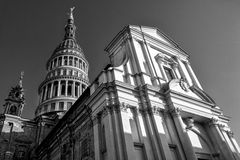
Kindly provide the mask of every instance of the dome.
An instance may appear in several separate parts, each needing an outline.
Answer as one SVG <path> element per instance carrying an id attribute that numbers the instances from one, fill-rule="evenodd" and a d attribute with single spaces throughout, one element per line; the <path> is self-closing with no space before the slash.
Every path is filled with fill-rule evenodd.
<path id="1" fill-rule="evenodd" d="M 80 52 L 83 52 L 82 49 L 77 43 L 75 39 L 64 39 L 57 47 L 54 52 L 56 52 L 60 50 L 67 49 L 74 49 Z"/>

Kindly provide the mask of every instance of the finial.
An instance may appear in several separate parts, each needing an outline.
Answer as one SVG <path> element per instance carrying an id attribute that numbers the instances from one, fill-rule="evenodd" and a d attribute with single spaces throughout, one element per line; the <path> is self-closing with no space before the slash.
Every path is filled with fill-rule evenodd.
<path id="1" fill-rule="evenodd" d="M 24 74 L 24 71 L 21 71 L 20 75 L 19 86 L 22 87 L 22 82 Z"/>
<path id="2" fill-rule="evenodd" d="M 73 15 L 73 10 L 75 9 L 74 5 L 72 8 L 70 8 L 69 18 L 73 20 L 74 20 Z"/>

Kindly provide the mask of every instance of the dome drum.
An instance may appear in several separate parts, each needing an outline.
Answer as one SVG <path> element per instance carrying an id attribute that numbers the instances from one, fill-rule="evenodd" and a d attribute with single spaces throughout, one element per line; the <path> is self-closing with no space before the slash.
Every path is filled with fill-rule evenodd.
<path id="1" fill-rule="evenodd" d="M 42 115 L 51 115 L 57 113 L 62 113 L 69 109 L 71 106 L 84 91 L 87 87 L 89 83 L 88 74 L 89 65 L 87 60 L 86 60 L 82 49 L 77 43 L 75 37 L 75 33 L 76 27 L 75 27 L 73 18 L 69 18 L 67 22 L 65 29 L 65 35 L 63 40 L 58 46 L 55 50 L 52 55 L 49 59 L 46 64 L 46 68 L 48 72 L 44 81 L 40 85 L 38 89 L 39 97 L 39 105 L 35 113 L 35 117 Z"/>

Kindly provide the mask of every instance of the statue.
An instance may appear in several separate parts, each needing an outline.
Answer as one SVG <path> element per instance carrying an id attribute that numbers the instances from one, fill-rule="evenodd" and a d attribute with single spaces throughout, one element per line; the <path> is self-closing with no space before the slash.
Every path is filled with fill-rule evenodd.
<path id="1" fill-rule="evenodd" d="M 74 19 L 73 16 L 73 10 L 76 8 L 74 7 L 70 8 L 70 10 L 69 16 L 71 16 L 69 18 L 73 20 Z"/>

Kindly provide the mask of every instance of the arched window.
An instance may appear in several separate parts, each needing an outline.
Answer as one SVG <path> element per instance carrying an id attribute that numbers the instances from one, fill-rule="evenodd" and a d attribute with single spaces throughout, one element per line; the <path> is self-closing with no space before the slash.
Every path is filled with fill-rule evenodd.
<path id="1" fill-rule="evenodd" d="M 77 58 L 74 58 L 74 67 L 77 67 L 77 60 L 78 62 Z"/>
<path id="2" fill-rule="evenodd" d="M 69 65 L 72 66 L 73 64 L 73 57 L 69 57 Z"/>
<path id="3" fill-rule="evenodd" d="M 45 99 L 45 94 L 46 86 L 44 86 L 42 92 L 43 92 L 42 95 L 42 101 L 46 100 Z"/>
<path id="4" fill-rule="evenodd" d="M 62 57 L 59 57 L 58 60 L 58 66 L 61 66 L 62 64 Z"/>
<path id="5" fill-rule="evenodd" d="M 48 84 L 47 87 L 47 99 L 51 98 L 50 97 L 51 84 Z"/>
<path id="6" fill-rule="evenodd" d="M 54 61 L 54 67 L 58 66 L 57 65 L 57 58 L 55 58 Z"/>
<path id="7" fill-rule="evenodd" d="M 58 93 L 58 82 L 56 81 L 54 82 L 53 91 L 53 97 L 56 97 Z"/>
<path id="8" fill-rule="evenodd" d="M 70 96 L 72 95 L 72 82 L 70 80 L 68 83 L 67 91 L 67 95 Z"/>
<path id="9" fill-rule="evenodd" d="M 83 60 L 79 59 L 79 68 L 82 69 L 82 61 Z"/>
<path id="10" fill-rule="evenodd" d="M 66 90 L 65 85 L 65 81 L 61 81 L 61 95 L 65 95 L 65 88 Z"/>
<path id="11" fill-rule="evenodd" d="M 16 115 L 17 115 L 17 107 L 14 105 L 13 104 L 10 108 L 9 114 Z"/>
<path id="12" fill-rule="evenodd" d="M 66 56 L 64 56 L 64 65 L 67 65 L 68 61 L 68 57 Z"/>
<path id="13" fill-rule="evenodd" d="M 85 63 L 83 61 L 83 71 L 85 71 Z"/>
<path id="14" fill-rule="evenodd" d="M 75 85 L 75 96 L 78 97 L 79 95 L 79 85 L 81 84 L 77 83 Z"/>

